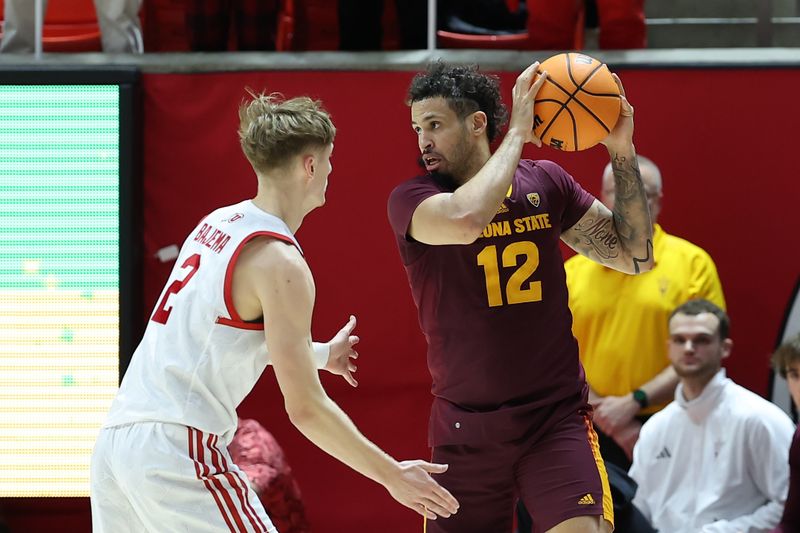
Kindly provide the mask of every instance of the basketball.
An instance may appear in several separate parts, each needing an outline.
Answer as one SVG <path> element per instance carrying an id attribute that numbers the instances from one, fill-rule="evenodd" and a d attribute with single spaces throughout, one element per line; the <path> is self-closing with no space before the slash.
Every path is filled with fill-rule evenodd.
<path id="1" fill-rule="evenodd" d="M 549 58 L 540 64 L 539 72 L 546 70 L 549 75 L 534 99 L 534 133 L 544 144 L 561 151 L 576 151 L 588 149 L 604 139 L 614 127 L 619 116 L 621 103 L 619 89 L 606 65 L 594 58 L 580 53 L 562 53 Z"/>

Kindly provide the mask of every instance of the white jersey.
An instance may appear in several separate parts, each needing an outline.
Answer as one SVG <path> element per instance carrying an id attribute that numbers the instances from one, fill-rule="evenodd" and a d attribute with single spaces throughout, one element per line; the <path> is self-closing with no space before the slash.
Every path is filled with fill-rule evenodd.
<path id="1" fill-rule="evenodd" d="M 172 272 L 147 326 L 143 339 L 134 354 L 103 427 L 112 427 L 137 422 L 150 421 L 180 424 L 221 436 L 229 442 L 237 426 L 236 408 L 253 388 L 269 361 L 262 323 L 243 322 L 233 306 L 231 289 L 234 264 L 244 244 L 255 236 L 268 235 L 300 247 L 292 233 L 282 220 L 261 210 L 249 200 L 218 209 L 207 216 L 192 232 L 184 243 Z"/>
<path id="2" fill-rule="evenodd" d="M 634 451 L 630 475 L 639 485 L 633 502 L 659 531 L 667 533 L 760 533 L 771 531 L 779 522 L 788 490 L 788 455 L 795 427 L 789 418 L 780 408 L 726 378 L 723 369 L 706 386 L 700 396 L 690 401 L 684 400 L 682 384 L 677 387 L 674 401 L 644 424 Z"/>

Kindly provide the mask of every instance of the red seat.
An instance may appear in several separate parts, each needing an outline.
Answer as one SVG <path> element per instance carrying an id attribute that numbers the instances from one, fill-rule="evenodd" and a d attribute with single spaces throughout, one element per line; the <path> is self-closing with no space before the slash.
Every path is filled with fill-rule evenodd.
<path id="1" fill-rule="evenodd" d="M 442 48 L 469 48 L 492 49 L 525 49 L 528 41 L 528 33 L 493 35 L 479 35 L 458 33 L 442 30 L 437 30 L 437 36 L 438 46 Z"/>
<path id="2" fill-rule="evenodd" d="M 93 0 L 49 0 L 44 18 L 42 45 L 45 52 L 72 52 L 101 51 L 101 39 Z M 0 0 L 0 13 L 4 8 L 3 0 Z M 32 4 L 36 0 L 27 0 Z"/>
<path id="3" fill-rule="evenodd" d="M 448 48 L 497 49 L 511 49 L 522 50 L 531 48 L 528 32 L 517 34 L 480 35 L 451 32 L 443 30 L 437 30 L 437 45 L 442 48 Z M 584 32 L 585 16 L 584 9 L 580 9 L 576 23 L 573 48 L 580 51 L 584 45 Z M 518 8 L 518 0 L 505 0 L 510 12 L 516 12 Z"/>

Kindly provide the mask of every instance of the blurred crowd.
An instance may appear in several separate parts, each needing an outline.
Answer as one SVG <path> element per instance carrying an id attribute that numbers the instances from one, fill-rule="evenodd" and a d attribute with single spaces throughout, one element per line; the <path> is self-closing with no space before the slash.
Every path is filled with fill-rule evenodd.
<path id="1" fill-rule="evenodd" d="M 110 53 L 132 53 L 174 51 L 275 50 L 370 50 L 423 49 L 427 47 L 428 0 L 340 0 L 334 3 L 315 0 L 153 0 L 61 0 L 50 5 L 44 0 L 44 51 L 104 51 Z M 583 42 L 583 34 L 588 29 L 597 34 L 598 47 L 605 49 L 642 48 L 646 46 L 644 0 L 584 0 L 561 2 L 542 0 L 439 0 L 437 4 L 438 47 L 485 47 L 482 38 L 500 35 L 514 37 L 503 47 L 526 49 L 572 49 Z M 7 0 L 4 5 L 1 53 L 29 53 L 34 50 L 35 2 L 28 0 Z"/>

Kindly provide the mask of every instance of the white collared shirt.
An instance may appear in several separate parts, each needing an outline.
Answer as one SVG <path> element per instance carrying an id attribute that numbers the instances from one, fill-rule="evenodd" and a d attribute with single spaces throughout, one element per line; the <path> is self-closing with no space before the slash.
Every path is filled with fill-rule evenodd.
<path id="1" fill-rule="evenodd" d="M 674 401 L 644 424 L 635 449 L 630 475 L 640 485 L 633 502 L 661 533 L 753 533 L 770 531 L 779 522 L 788 489 L 788 453 L 794 431 L 794 425 L 785 413 L 775 405 L 728 379 L 723 368 L 713 378 L 698 397 L 688 402 L 684 397 L 682 384 L 677 387 Z"/>

